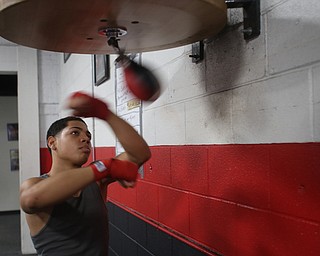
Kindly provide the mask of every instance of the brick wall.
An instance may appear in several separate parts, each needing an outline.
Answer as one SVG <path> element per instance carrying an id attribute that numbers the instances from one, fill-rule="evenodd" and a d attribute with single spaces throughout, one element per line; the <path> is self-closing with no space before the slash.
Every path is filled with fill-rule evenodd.
<path id="1" fill-rule="evenodd" d="M 319 182 L 320 178 L 320 143 L 288 143 L 286 144 L 217 145 L 161 146 L 152 147 L 152 157 L 144 166 L 144 179 L 139 179 L 135 189 L 125 189 L 116 183 L 109 186 L 108 195 L 110 218 L 110 249 L 114 255 L 129 255 L 124 253 L 129 243 L 138 254 L 131 255 L 180 255 L 173 252 L 179 244 L 185 256 L 206 255 L 318 255 L 320 251 L 320 209 L 318 203 L 320 196 Z M 114 147 L 95 148 L 97 159 L 114 156 Z M 43 164 L 50 159 L 46 149 L 41 149 L 43 171 L 49 170 L 50 164 Z M 160 254 L 164 251 L 159 244 L 162 239 L 168 242 L 167 254 Z M 146 242 L 151 236 L 158 242 L 158 247 L 152 247 L 152 241 Z M 129 231 L 130 225 L 137 225 L 136 229 Z"/>
<path id="2" fill-rule="evenodd" d="M 319 244 L 319 194 L 320 84 L 320 3 L 316 0 L 305 1 L 295 0 L 261 0 L 261 35 L 253 41 L 243 41 L 241 10 L 228 10 L 228 26 L 217 38 L 208 38 L 205 43 L 205 60 L 198 64 L 191 63 L 191 47 L 187 46 L 155 52 L 142 53 L 142 61 L 159 77 L 163 91 L 157 102 L 143 102 L 142 124 L 143 136 L 152 148 L 153 157 L 145 166 L 145 177 L 139 181 L 135 190 L 125 190 L 114 184 L 109 189 L 109 198 L 117 212 L 124 210 L 143 220 L 154 227 L 185 243 L 198 251 L 203 248 L 207 253 L 220 253 L 226 255 L 318 255 L 320 251 Z M 62 105 L 63 100 L 71 91 L 84 90 L 108 101 L 110 108 L 114 109 L 114 68 L 111 64 L 111 79 L 97 88 L 91 85 L 92 67 L 90 57 L 72 54 L 68 62 L 60 65 L 61 91 L 57 100 Z M 114 138 L 105 124 L 88 120 L 90 129 L 94 131 L 94 141 L 97 159 L 114 153 Z M 48 123 L 54 111 L 48 114 L 44 111 L 43 124 Z M 125 237 L 130 236 L 113 222 L 113 227 Z M 157 256 L 143 244 L 137 243 L 139 248 Z M 65 110 L 58 110 L 58 115 L 66 115 Z M 114 249 L 112 253 L 122 254 Z"/>
<path id="3" fill-rule="evenodd" d="M 228 145 L 198 146 L 164 146 L 152 148 L 153 157 L 145 166 L 145 177 L 139 181 L 135 189 L 131 190 L 125 190 L 117 184 L 111 185 L 109 189 L 109 200 L 114 203 L 135 214 L 172 235 L 178 234 L 179 238 L 196 246 L 201 245 L 209 255 L 217 252 L 223 255 L 317 255 L 320 251 L 320 209 L 318 203 L 320 192 L 318 184 L 320 179 L 320 143 L 295 144 Z"/>

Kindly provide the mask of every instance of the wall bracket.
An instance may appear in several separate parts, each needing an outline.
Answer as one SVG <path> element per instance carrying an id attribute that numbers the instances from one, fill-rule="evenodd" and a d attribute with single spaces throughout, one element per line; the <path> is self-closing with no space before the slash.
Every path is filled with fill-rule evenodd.
<path id="1" fill-rule="evenodd" d="M 260 34 L 261 27 L 260 20 L 260 0 L 225 0 L 225 2 L 227 6 L 227 8 L 243 8 L 243 27 L 244 39 L 246 40 L 250 40 L 255 38 L 259 36 Z"/>
<path id="2" fill-rule="evenodd" d="M 190 55 L 188 56 L 192 58 L 192 63 L 198 63 L 204 59 L 204 45 L 203 41 L 199 41 L 192 44 L 192 55 Z"/>

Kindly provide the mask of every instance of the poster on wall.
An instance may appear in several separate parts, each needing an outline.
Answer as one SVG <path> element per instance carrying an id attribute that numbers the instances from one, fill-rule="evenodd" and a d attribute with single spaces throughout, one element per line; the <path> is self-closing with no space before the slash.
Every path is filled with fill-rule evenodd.
<path id="1" fill-rule="evenodd" d="M 123 70 L 119 65 L 118 67 L 116 62 L 115 75 L 115 92 L 116 112 L 118 116 L 125 120 L 140 134 L 142 133 L 141 120 L 142 109 L 141 108 L 141 100 L 137 98 L 129 91 L 125 81 Z M 116 144 L 116 153 L 117 155 L 125 151 L 124 150 L 120 142 L 117 139 Z M 129 57 L 137 62 L 140 58 L 140 54 L 136 54 Z M 143 178 L 143 167 L 139 168 L 140 177 Z"/>
<path id="2" fill-rule="evenodd" d="M 18 171 L 19 169 L 19 153 L 18 149 L 11 149 L 10 152 L 10 166 L 11 171 Z"/>
<path id="3" fill-rule="evenodd" d="M 7 129 L 8 141 L 17 141 L 18 139 L 18 123 L 8 123 L 7 125 Z"/>

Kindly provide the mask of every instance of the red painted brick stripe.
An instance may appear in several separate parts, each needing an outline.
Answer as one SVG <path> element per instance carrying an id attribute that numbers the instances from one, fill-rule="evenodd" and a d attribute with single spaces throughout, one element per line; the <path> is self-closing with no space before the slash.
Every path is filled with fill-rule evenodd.
<path id="1" fill-rule="evenodd" d="M 144 166 L 144 179 L 139 180 L 136 188 L 127 190 L 116 184 L 110 185 L 108 196 L 110 200 L 145 219 L 162 227 L 170 233 L 176 234 L 188 241 L 194 241 L 195 246 L 200 245 L 225 255 L 320 255 L 320 143 L 289 143 L 285 144 L 227 145 L 195 145 L 173 146 L 152 146 L 152 157 Z M 114 153 L 114 148 L 96 148 L 97 156 L 107 156 Z M 46 159 L 41 165 L 47 166 Z"/>

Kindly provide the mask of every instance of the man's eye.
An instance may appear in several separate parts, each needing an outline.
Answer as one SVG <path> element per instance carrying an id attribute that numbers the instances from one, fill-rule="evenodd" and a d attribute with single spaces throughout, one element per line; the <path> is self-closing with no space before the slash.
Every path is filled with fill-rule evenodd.
<path id="1" fill-rule="evenodd" d="M 71 134 L 78 135 L 80 133 L 77 131 L 72 131 Z"/>

